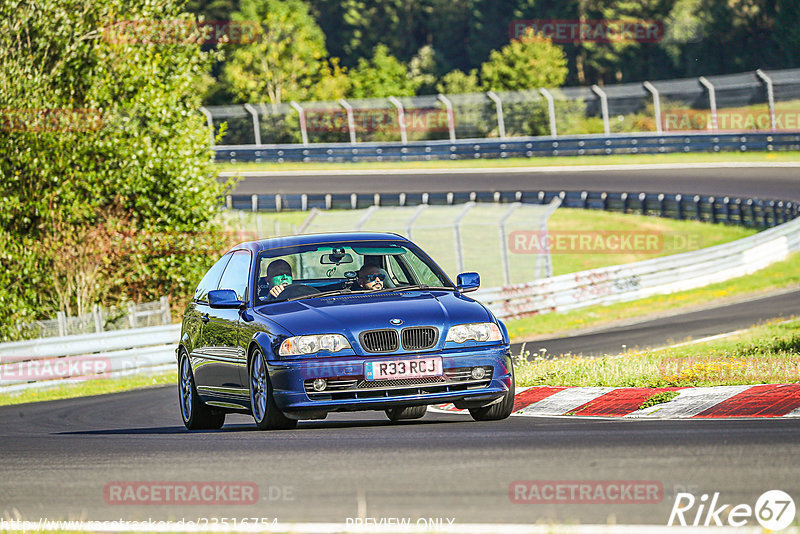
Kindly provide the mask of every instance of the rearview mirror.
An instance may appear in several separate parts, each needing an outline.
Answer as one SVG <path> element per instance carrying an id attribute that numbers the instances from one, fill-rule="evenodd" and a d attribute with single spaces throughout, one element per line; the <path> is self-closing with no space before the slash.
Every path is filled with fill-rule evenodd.
<path id="1" fill-rule="evenodd" d="M 230 289 L 209 290 L 208 297 L 209 306 L 214 309 L 236 309 L 244 306 L 244 302 L 238 299 L 238 297 L 235 291 Z"/>
<path id="2" fill-rule="evenodd" d="M 347 253 L 332 253 L 328 254 L 321 255 L 320 262 L 322 264 L 330 264 L 337 265 L 342 264 L 353 263 L 353 258 L 351 254 Z"/>
<path id="3" fill-rule="evenodd" d="M 476 272 L 466 272 L 458 275 L 457 280 L 457 288 L 459 292 L 464 293 L 476 290 L 480 287 L 480 275 Z"/>

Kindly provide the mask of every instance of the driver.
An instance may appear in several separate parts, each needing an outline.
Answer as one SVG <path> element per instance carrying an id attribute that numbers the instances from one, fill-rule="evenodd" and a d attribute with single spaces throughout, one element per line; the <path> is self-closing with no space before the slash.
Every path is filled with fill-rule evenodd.
<path id="1" fill-rule="evenodd" d="M 357 288 L 375 291 L 383 289 L 385 276 L 384 274 L 380 272 L 380 268 L 374 265 L 368 265 L 364 264 L 357 272 Z"/>
<path id="2" fill-rule="evenodd" d="M 292 270 L 288 262 L 282 259 L 278 259 L 271 262 L 268 267 L 266 277 L 269 284 L 269 289 L 268 293 L 271 298 L 276 298 L 282 293 L 285 288 L 293 283 Z"/>

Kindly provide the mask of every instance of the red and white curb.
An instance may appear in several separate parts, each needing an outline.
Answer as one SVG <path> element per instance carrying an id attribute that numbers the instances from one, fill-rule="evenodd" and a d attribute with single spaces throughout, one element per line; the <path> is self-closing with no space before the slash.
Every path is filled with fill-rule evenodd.
<path id="1" fill-rule="evenodd" d="M 517 388 L 512 416 L 580 416 L 653 419 L 718 418 L 745 417 L 800 417 L 800 384 L 768 384 L 757 385 L 675 388 L 556 387 L 542 386 Z M 677 391 L 678 395 L 672 400 L 642 409 L 638 408 L 651 396 L 666 391 Z M 430 411 L 441 413 L 464 413 L 452 404 L 429 406 Z"/>

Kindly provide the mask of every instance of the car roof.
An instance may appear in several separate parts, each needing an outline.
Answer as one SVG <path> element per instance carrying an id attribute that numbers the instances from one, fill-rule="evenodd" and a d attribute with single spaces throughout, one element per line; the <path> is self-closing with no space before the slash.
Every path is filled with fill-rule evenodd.
<path id="1" fill-rule="evenodd" d="M 234 246 L 229 250 L 240 250 L 245 249 L 256 253 L 265 250 L 287 247 L 320 244 L 337 243 L 355 241 L 385 241 L 411 243 L 408 239 L 398 234 L 386 232 L 341 232 L 339 233 L 325 233 L 303 234 L 276 237 L 255 241 L 244 242 Z"/>

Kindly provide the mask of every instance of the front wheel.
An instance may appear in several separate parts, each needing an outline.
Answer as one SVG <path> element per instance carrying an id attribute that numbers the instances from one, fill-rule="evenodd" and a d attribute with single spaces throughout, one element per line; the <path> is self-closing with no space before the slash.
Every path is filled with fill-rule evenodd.
<path id="1" fill-rule="evenodd" d="M 291 429 L 297 426 L 297 420 L 286 417 L 277 406 L 274 399 L 272 386 L 268 375 L 266 363 L 262 352 L 257 349 L 253 354 L 250 365 L 250 390 L 251 410 L 258 430 Z"/>
<path id="2" fill-rule="evenodd" d="M 385 410 L 387 417 L 392 421 L 415 419 L 422 418 L 426 413 L 427 408 L 426 404 L 421 406 L 401 407 L 392 408 Z"/>
<path id="3" fill-rule="evenodd" d="M 225 419 L 225 413 L 213 410 L 202 402 L 196 390 L 189 358 L 186 352 L 182 350 L 179 362 L 179 375 L 178 382 L 180 410 L 185 427 L 190 430 L 211 429 L 218 429 L 223 426 Z"/>
<path id="4" fill-rule="evenodd" d="M 513 366 L 511 368 L 511 383 L 509 389 L 500 402 L 485 407 L 469 409 L 471 415 L 475 421 L 492 421 L 501 420 L 509 417 L 513 410 L 515 398 L 515 378 Z"/>

